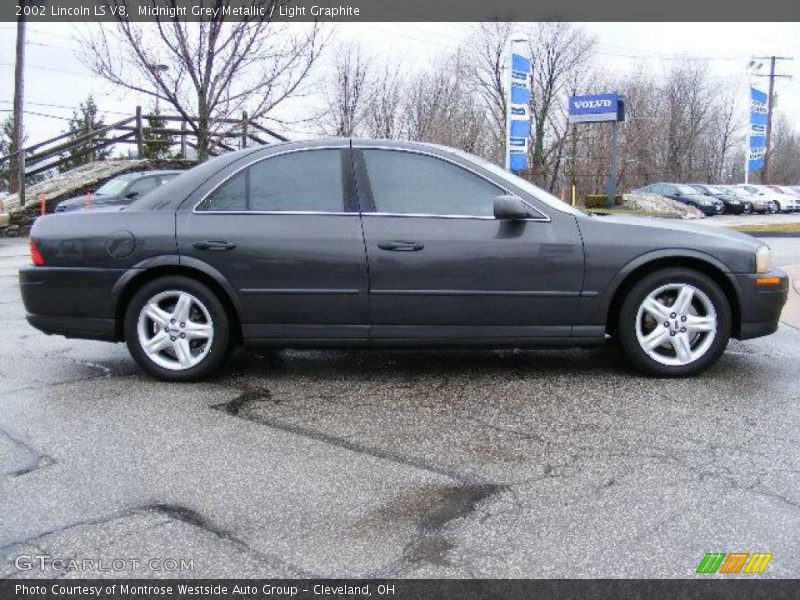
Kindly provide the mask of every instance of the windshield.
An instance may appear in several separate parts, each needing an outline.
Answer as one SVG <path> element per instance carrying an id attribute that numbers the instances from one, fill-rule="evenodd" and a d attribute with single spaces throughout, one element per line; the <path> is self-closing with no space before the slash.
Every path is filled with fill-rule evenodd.
<path id="1" fill-rule="evenodd" d="M 690 186 L 686 185 L 674 185 L 675 189 L 681 194 L 698 194 L 698 191 Z"/>
<path id="2" fill-rule="evenodd" d="M 724 195 L 728 193 L 723 189 L 719 187 L 713 186 L 706 186 L 706 188 L 710 194 L 720 194 Z"/>
<path id="3" fill-rule="evenodd" d="M 113 196 L 120 195 L 124 190 L 130 180 L 130 176 L 123 176 L 114 178 L 107 182 L 96 191 L 94 195 L 106 195 Z"/>
<path id="4" fill-rule="evenodd" d="M 507 171 L 501 167 L 491 162 L 480 157 L 457 149 L 442 147 L 441 148 L 476 163 L 501 179 L 521 189 L 546 205 L 560 211 L 576 215 L 585 216 L 585 213 L 573 207 L 528 181 Z"/>

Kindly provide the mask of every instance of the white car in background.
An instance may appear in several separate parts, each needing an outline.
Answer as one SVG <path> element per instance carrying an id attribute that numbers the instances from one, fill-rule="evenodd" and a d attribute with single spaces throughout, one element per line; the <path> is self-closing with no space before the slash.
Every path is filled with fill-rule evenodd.
<path id="1" fill-rule="evenodd" d="M 785 202 L 784 195 L 774 191 L 765 185 L 749 184 L 739 184 L 737 187 L 749 193 L 754 203 L 754 211 L 759 212 L 766 212 L 775 213 L 781 210 L 780 201 Z"/>
<path id="2" fill-rule="evenodd" d="M 752 212 L 763 213 L 769 212 L 773 213 L 777 212 L 777 207 L 770 197 L 757 189 L 755 185 L 747 184 L 738 184 L 730 186 L 736 193 L 741 195 L 747 199 L 752 205 Z"/>
<path id="3" fill-rule="evenodd" d="M 789 186 L 777 185 L 769 185 L 770 188 L 786 197 L 786 202 L 780 201 L 780 210 L 788 212 L 800 211 L 800 193 Z"/>

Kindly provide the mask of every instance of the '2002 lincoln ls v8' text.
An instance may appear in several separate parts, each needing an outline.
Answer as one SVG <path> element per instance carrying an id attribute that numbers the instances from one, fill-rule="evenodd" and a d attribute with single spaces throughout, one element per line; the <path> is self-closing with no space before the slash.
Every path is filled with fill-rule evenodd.
<path id="1" fill-rule="evenodd" d="M 666 376 L 696 374 L 719 359 L 730 337 L 745 339 L 773 333 L 789 291 L 786 274 L 771 267 L 770 248 L 751 236 L 672 220 L 586 215 L 493 164 L 455 149 L 419 143 L 360 140 L 328 140 L 249 148 L 200 164 L 120 210 L 55 214 L 37 219 L 31 232 L 32 266 L 20 270 L 20 285 L 30 324 L 46 333 L 127 343 L 134 360 L 149 373 L 167 380 L 197 380 L 217 370 L 234 344 L 265 344 L 277 347 L 487 347 L 590 346 L 616 337 L 632 363 L 645 372 Z"/>

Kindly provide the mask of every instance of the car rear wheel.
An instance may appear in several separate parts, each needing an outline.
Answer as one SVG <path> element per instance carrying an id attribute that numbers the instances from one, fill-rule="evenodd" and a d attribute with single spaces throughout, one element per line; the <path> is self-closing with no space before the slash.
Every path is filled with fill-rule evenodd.
<path id="1" fill-rule="evenodd" d="M 780 210 L 779 204 L 776 202 L 769 202 L 768 204 L 767 211 L 772 214 L 778 213 Z"/>
<path id="2" fill-rule="evenodd" d="M 147 283 L 133 296 L 126 310 L 124 321 L 125 338 L 131 355 L 144 370 L 161 379 L 171 381 L 190 381 L 204 379 L 219 367 L 227 355 L 230 336 L 228 315 L 219 299 L 207 286 L 191 278 L 180 276 L 168 276 Z"/>
<path id="3" fill-rule="evenodd" d="M 743 209 L 744 214 L 752 214 L 753 212 L 753 207 L 752 203 L 748 202 L 744 202 L 744 211 Z"/>
<path id="4" fill-rule="evenodd" d="M 731 312 L 726 296 L 717 284 L 704 274 L 690 269 L 673 268 L 655 272 L 645 277 L 634 286 L 625 298 L 619 314 L 619 334 L 621 345 L 634 366 L 647 373 L 662 376 L 684 376 L 696 374 L 715 363 L 723 352 L 730 337 L 731 325 Z"/>

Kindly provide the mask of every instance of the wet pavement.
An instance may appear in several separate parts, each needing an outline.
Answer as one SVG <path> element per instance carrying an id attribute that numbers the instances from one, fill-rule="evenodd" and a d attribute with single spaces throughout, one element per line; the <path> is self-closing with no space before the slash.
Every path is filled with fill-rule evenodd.
<path id="1" fill-rule="evenodd" d="M 26 325 L 16 282 L 16 267 L 28 262 L 26 241 L 0 241 L 0 576 L 267 577 L 427 576 L 446 577 L 691 577 L 706 552 L 762 551 L 775 555 L 763 576 L 799 577 L 800 569 L 800 330 L 786 323 L 771 337 L 731 344 L 718 364 L 702 376 L 686 380 L 659 380 L 632 373 L 615 347 L 596 350 L 502 352 L 239 352 L 216 378 L 203 384 L 163 384 L 141 374 L 123 346 L 45 336 Z M 35 554 L 96 561 L 86 572 L 65 570 L 60 562 L 29 568 L 25 558 Z M 800 240 L 782 239 L 775 246 L 777 262 L 791 268 L 800 252 Z M 119 569 L 98 569 L 115 558 Z"/>

